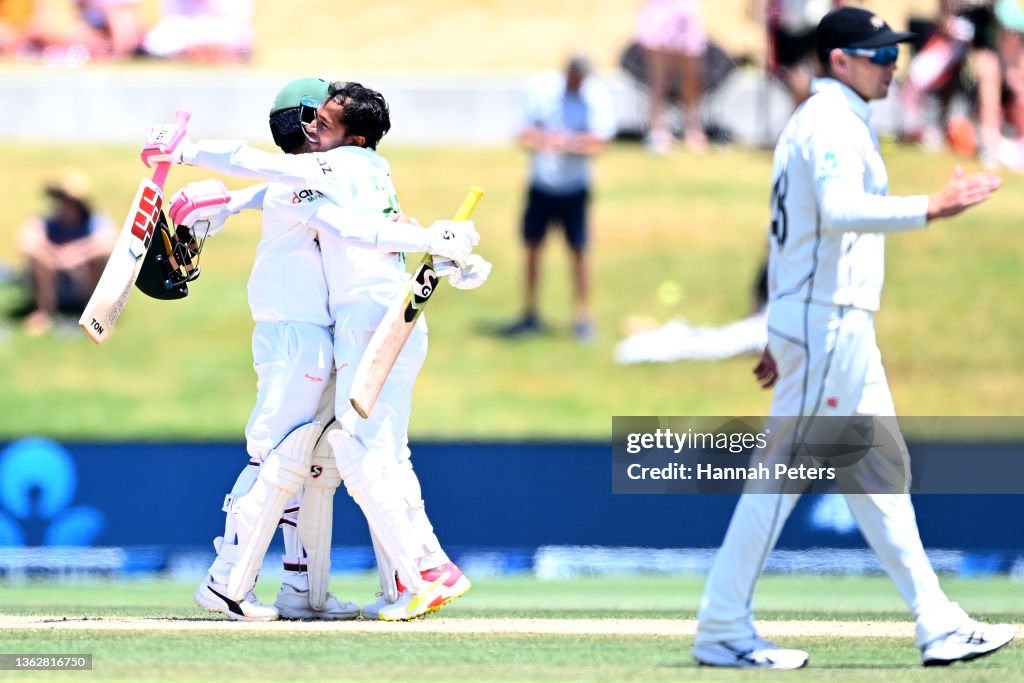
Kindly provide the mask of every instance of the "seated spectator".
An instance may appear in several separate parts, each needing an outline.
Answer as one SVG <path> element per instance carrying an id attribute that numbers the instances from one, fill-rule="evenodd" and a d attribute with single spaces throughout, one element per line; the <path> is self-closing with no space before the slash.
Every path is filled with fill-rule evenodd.
<path id="1" fill-rule="evenodd" d="M 1003 66 L 1003 86 L 1002 101 L 1005 120 L 1014 137 L 1002 141 L 998 157 L 1001 163 L 1019 172 L 1024 172 L 1024 7 L 1019 0 L 1000 0 L 996 7 L 997 16 L 1003 29 L 1000 41 L 1000 56 Z"/>
<path id="2" fill-rule="evenodd" d="M 151 56 L 166 58 L 182 58 L 208 62 L 243 62 L 248 60 L 251 51 L 252 37 L 251 22 L 253 6 L 252 0 L 164 0 L 161 20 L 146 35 L 143 42 L 144 51 Z"/>
<path id="3" fill-rule="evenodd" d="M 841 0 L 765 0 L 763 10 L 766 21 L 769 43 L 768 67 L 771 74 L 779 78 L 789 91 L 797 106 L 811 95 L 811 79 L 820 71 L 816 47 L 816 28 L 822 17 L 831 10 L 846 4 Z"/>
<path id="4" fill-rule="evenodd" d="M 996 0 L 939 0 L 939 11 L 933 35 L 912 62 L 902 90 L 904 113 L 904 138 L 911 141 L 919 140 L 934 146 L 950 137 L 960 151 L 969 151 L 976 143 L 982 162 L 989 167 L 997 166 L 1002 145 L 1004 66 L 1001 62 L 1002 29 L 996 14 Z M 947 127 L 948 111 L 951 99 L 963 86 L 963 70 L 968 63 L 972 67 L 976 88 L 976 112 L 977 136 L 965 135 L 962 126 Z M 938 121 L 928 121 L 924 113 L 928 96 L 938 96 L 940 107 Z"/>
<path id="5" fill-rule="evenodd" d="M 139 48 L 141 39 L 138 14 L 140 0 L 78 0 L 84 30 L 89 34 L 89 41 L 93 55 L 119 58 L 132 56 Z"/>
<path id="6" fill-rule="evenodd" d="M 0 55 L 11 55 L 19 53 L 23 44 L 25 31 L 33 15 L 33 0 L 0 0 Z"/>
<path id="7" fill-rule="evenodd" d="M 27 259 L 32 299 L 32 310 L 25 320 L 26 330 L 33 335 L 45 333 L 51 326 L 55 315 L 60 311 L 78 315 L 96 286 L 110 250 L 114 232 L 109 220 L 93 211 L 88 178 L 78 170 L 65 170 L 45 187 L 45 192 L 54 202 L 48 215 L 30 219 L 21 228 L 19 235 L 19 248 Z"/>

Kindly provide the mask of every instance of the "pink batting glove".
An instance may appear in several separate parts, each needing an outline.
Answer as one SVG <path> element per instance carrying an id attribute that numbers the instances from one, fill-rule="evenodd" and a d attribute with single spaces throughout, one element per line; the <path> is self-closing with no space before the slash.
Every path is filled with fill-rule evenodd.
<path id="1" fill-rule="evenodd" d="M 222 229 L 227 218 L 231 213 L 227 207 L 231 199 L 230 193 L 220 180 L 211 179 L 187 184 L 177 191 L 171 199 L 169 213 L 170 218 L 175 225 L 187 227 L 197 238 L 214 235 Z"/>
<path id="2" fill-rule="evenodd" d="M 160 163 L 181 163 L 182 159 L 183 143 L 188 141 L 185 125 L 175 123 L 154 126 L 151 130 L 141 152 L 141 160 L 146 166 L 151 168 Z"/>

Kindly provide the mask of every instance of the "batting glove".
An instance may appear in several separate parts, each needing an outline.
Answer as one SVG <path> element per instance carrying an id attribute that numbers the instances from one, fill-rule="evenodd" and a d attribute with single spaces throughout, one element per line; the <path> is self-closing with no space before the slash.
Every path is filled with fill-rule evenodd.
<path id="1" fill-rule="evenodd" d="M 157 125 L 151 129 L 140 155 L 143 162 L 146 166 L 151 168 L 159 163 L 168 162 L 178 164 L 182 163 L 182 157 L 186 148 L 191 147 L 192 144 L 183 125 L 176 123 Z"/>
<path id="2" fill-rule="evenodd" d="M 448 281 L 452 287 L 462 290 L 469 290 L 477 288 L 486 282 L 492 269 L 492 264 L 487 261 L 477 254 L 471 254 L 463 265 L 448 275 Z"/>
<path id="3" fill-rule="evenodd" d="M 186 184 L 174 194 L 170 203 L 169 216 L 174 224 L 188 228 L 195 238 L 200 239 L 216 234 L 224 227 L 227 217 L 231 215 L 227 205 L 231 198 L 230 193 L 220 180 L 212 179 Z"/>
<path id="4" fill-rule="evenodd" d="M 460 264 L 465 263 L 472 252 L 473 247 L 479 244 L 480 238 L 472 221 L 435 221 L 428 229 L 428 251 L 431 255 L 451 259 Z"/>

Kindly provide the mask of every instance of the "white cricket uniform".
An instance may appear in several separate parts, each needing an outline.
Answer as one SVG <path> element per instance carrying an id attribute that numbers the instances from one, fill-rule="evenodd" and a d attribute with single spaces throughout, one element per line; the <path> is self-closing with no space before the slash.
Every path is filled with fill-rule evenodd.
<path id="1" fill-rule="evenodd" d="M 773 418 L 790 418 L 803 429 L 816 416 L 894 416 L 893 404 L 875 338 L 873 313 L 878 309 L 884 274 L 884 233 L 925 227 L 928 197 L 888 197 L 888 179 L 875 134 L 869 127 L 869 105 L 851 89 L 830 78 L 812 83 L 813 96 L 796 111 L 779 139 L 774 156 L 769 274 L 768 346 L 779 371 L 770 413 Z M 968 617 L 944 595 L 922 547 L 908 490 L 909 470 L 905 447 L 883 459 L 875 449 L 864 463 L 865 469 L 888 472 L 883 493 L 847 493 L 846 498 L 861 530 L 916 617 L 918 646 L 954 630 Z M 800 494 L 774 492 L 754 483 L 740 499 L 709 576 L 699 612 L 697 644 L 748 638 L 755 634 L 751 601 L 758 576 Z M 894 418 L 886 425 L 902 442 Z"/>
<path id="2" fill-rule="evenodd" d="M 251 456 L 261 459 L 297 426 L 314 419 L 321 396 L 330 376 L 333 340 L 330 329 L 332 322 L 328 307 L 328 293 L 316 232 L 307 226 L 323 198 L 316 193 L 298 191 L 286 185 L 271 184 L 247 192 L 253 199 L 244 208 L 263 208 L 262 233 L 247 286 L 250 309 L 255 323 L 252 347 L 254 366 L 257 376 L 257 403 L 246 429 L 248 448 Z"/>
<path id="3" fill-rule="evenodd" d="M 279 183 L 252 187 L 232 194 L 228 208 L 233 214 L 245 209 L 262 209 L 262 232 L 247 287 L 250 310 L 255 323 L 252 340 L 253 366 L 257 376 L 257 399 L 246 428 L 247 449 L 251 460 L 236 482 L 224 505 L 228 516 L 224 539 L 209 572 L 216 582 L 226 584 L 234 562 L 235 536 L 243 546 L 259 514 L 261 502 L 247 496 L 259 474 L 259 464 L 294 428 L 317 418 L 325 389 L 331 388 L 333 345 L 326 284 L 316 233 L 306 225 L 324 199 L 317 193 L 303 192 Z M 297 504 L 287 506 L 285 518 L 290 526 L 285 529 L 286 566 L 302 564 L 302 552 L 293 526 Z"/>
<path id="4" fill-rule="evenodd" d="M 409 280 L 403 255 L 384 253 L 375 248 L 368 231 L 353 226 L 365 218 L 368 226 L 374 217 L 384 217 L 401 211 L 387 161 L 373 150 L 344 146 L 326 152 L 298 155 L 271 154 L 250 148 L 240 141 L 199 141 L 183 161 L 233 176 L 258 178 L 319 192 L 344 211 L 335 213 L 323 206 L 310 221 L 319 233 L 320 246 L 328 287 L 329 310 L 335 325 L 336 410 L 339 420 L 348 408 L 352 379 L 365 348 L 392 301 L 404 292 Z M 419 484 L 409 460 L 408 431 L 413 385 L 427 353 L 426 319 L 422 314 L 383 388 L 370 419 L 356 421 L 354 437 L 369 456 L 385 456 L 394 462 L 393 483 L 394 494 L 409 502 L 409 516 L 422 547 L 409 551 L 423 569 L 433 568 L 448 561 L 424 512 Z M 340 222 L 354 224 L 346 230 Z"/>

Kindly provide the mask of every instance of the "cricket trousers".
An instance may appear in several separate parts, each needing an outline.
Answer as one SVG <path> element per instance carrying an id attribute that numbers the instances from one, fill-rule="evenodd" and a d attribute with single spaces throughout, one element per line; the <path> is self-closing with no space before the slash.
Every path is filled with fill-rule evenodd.
<path id="1" fill-rule="evenodd" d="M 377 464 L 373 469 L 384 479 L 376 483 L 394 501 L 407 509 L 408 531 L 396 535 L 414 540 L 403 552 L 423 570 L 439 566 L 449 561 L 436 536 L 426 513 L 419 480 L 413 469 L 408 442 L 408 427 L 411 414 L 413 389 L 420 370 L 425 362 L 428 346 L 428 337 L 425 321 L 420 317 L 385 382 L 369 418 L 354 420 L 349 398 L 356 370 L 372 336 L 372 332 L 339 330 L 335 331 L 334 350 L 336 373 L 336 409 L 339 422 L 352 428 L 353 436 L 348 446 L 354 450 L 350 457 L 357 459 L 373 459 Z M 364 509 L 368 518 L 374 513 Z M 339 460 L 339 470 L 346 471 Z M 336 449 L 335 458 L 341 457 Z"/>
<path id="2" fill-rule="evenodd" d="M 769 348 L 780 374 L 774 392 L 770 419 L 804 420 L 821 416 L 882 416 L 903 444 L 894 420 L 894 407 L 877 346 L 872 312 L 861 309 L 775 300 L 771 305 L 768 318 Z M 918 647 L 954 630 L 969 617 L 944 594 L 922 546 L 909 493 L 909 469 L 905 446 L 885 455 L 872 451 L 863 464 L 870 486 L 858 486 L 854 478 L 839 478 L 839 484 L 861 531 L 914 615 Z M 712 565 L 698 613 L 697 644 L 755 637 L 753 598 L 756 583 L 788 517 L 802 494 L 781 489 L 776 483 L 749 482 L 736 507 L 722 545 Z"/>
<path id="3" fill-rule="evenodd" d="M 215 581 L 226 584 L 234 561 L 228 549 L 245 541 L 251 533 L 251 522 L 259 516 L 259 505 L 246 497 L 259 475 L 259 463 L 293 430 L 304 423 L 333 416 L 333 343 L 331 330 L 324 326 L 295 322 L 257 322 L 252 339 L 253 366 L 257 376 L 257 399 L 245 431 L 250 464 L 245 467 L 226 498 L 223 508 L 227 515 L 224 536 L 218 547 L 218 556 L 209 570 Z M 295 528 L 301 493 L 286 508 L 282 527 L 285 547 L 284 565 L 297 570 L 304 562 L 304 554 Z"/>

